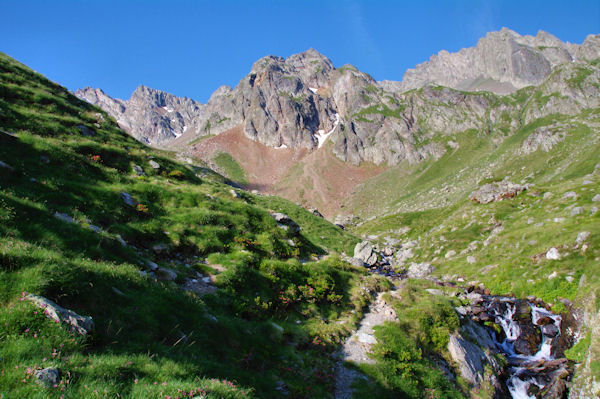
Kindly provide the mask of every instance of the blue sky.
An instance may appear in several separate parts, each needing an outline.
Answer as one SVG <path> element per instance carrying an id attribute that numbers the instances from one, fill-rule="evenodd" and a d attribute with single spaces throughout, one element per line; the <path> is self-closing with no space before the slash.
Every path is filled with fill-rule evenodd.
<path id="1" fill-rule="evenodd" d="M 506 26 L 522 34 L 536 34 L 539 29 L 547 31 L 564 41 L 580 44 L 589 33 L 600 33 L 600 4 L 598 0 L 471 1 L 297 0 L 245 1 L 221 0 L 121 1 L 61 0 L 0 0 L 0 50 L 72 90 L 85 86 L 100 87 L 113 97 L 126 98 L 141 84 L 205 102 L 216 88 L 224 84 L 235 86 L 249 71 L 254 61 L 263 56 L 272 54 L 286 57 L 313 47 L 330 58 L 336 67 L 350 63 L 379 80 L 401 80 L 405 71 L 443 49 L 453 52 L 473 45 L 487 32 Z"/>

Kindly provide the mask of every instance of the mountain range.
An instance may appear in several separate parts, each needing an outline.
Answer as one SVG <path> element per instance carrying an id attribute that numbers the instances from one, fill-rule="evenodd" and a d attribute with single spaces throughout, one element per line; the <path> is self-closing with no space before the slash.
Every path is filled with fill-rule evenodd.
<path id="1" fill-rule="evenodd" d="M 415 165 L 427 159 L 437 159 L 457 148 L 456 135 L 468 131 L 477 136 L 486 135 L 500 141 L 534 120 L 556 113 L 574 115 L 598 105 L 598 69 L 595 65 L 580 83 L 570 84 L 572 77 L 600 56 L 600 35 L 589 35 L 581 45 L 565 43 L 548 33 L 540 31 L 536 36 L 522 36 L 504 27 L 481 38 L 476 46 L 452 54 L 442 51 L 414 69 L 406 71 L 402 82 L 378 81 L 350 65 L 335 68 L 329 59 L 313 49 L 285 58 L 270 56 L 259 59 L 235 88 L 223 86 L 216 90 L 206 105 L 143 86 L 137 88 L 128 101 L 113 99 L 99 89 L 85 88 L 75 93 L 78 97 L 101 107 L 116 119 L 119 125 L 140 141 L 161 148 L 175 150 L 193 157 L 198 157 L 225 173 L 214 160 L 224 152 L 245 171 L 247 187 L 267 193 L 277 194 L 308 206 L 316 206 L 329 218 L 341 213 L 339 206 L 352 195 L 358 185 L 389 169 L 402 164 Z M 533 96 L 530 87 L 537 87 L 539 93 Z"/>

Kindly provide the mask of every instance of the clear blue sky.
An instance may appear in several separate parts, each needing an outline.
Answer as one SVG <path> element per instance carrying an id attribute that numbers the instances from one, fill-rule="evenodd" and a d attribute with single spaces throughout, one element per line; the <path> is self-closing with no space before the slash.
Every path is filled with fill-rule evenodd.
<path id="1" fill-rule="evenodd" d="M 141 84 L 205 102 L 216 88 L 224 84 L 235 86 L 249 71 L 254 61 L 263 56 L 272 54 L 286 57 L 313 47 L 330 58 L 336 67 L 349 63 L 370 74 L 377 80 L 401 80 L 405 71 L 443 49 L 453 52 L 474 45 L 486 32 L 506 26 L 522 34 L 536 34 L 539 29 L 547 31 L 564 41 L 580 44 L 589 33 L 600 33 L 600 0 L 470 1 L 296 0 L 246 1 L 220 0 L 120 1 L 62 0 L 0 0 L 0 50 L 72 90 L 85 86 L 100 87 L 113 97 L 126 98 Z"/>

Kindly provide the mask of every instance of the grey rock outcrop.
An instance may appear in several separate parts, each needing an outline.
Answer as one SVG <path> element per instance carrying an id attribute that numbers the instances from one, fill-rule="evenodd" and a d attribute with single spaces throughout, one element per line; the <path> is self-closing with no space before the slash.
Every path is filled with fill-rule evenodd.
<path id="1" fill-rule="evenodd" d="M 522 36 L 507 28 L 503 28 L 498 32 L 490 32 L 484 38 L 480 39 L 475 47 L 463 49 L 456 53 L 444 51 L 432 56 L 428 62 L 417 65 L 415 69 L 407 70 L 401 83 L 395 87 L 398 91 L 405 91 L 433 84 L 471 91 L 482 90 L 503 94 L 509 93 L 523 87 L 542 83 L 550 74 L 554 66 L 574 62 L 590 61 L 599 57 L 599 35 L 589 35 L 581 46 L 562 42 L 551 34 L 541 31 L 535 36 Z"/>
<path id="2" fill-rule="evenodd" d="M 36 306 L 44 310 L 45 315 L 58 323 L 62 323 L 68 326 L 73 331 L 82 335 L 86 335 L 94 330 L 94 323 L 91 317 L 87 316 L 82 316 L 68 309 L 62 308 L 54 302 L 46 298 L 32 294 L 27 294 L 26 299 L 30 301 Z"/>
<path id="3" fill-rule="evenodd" d="M 471 193 L 470 198 L 473 201 L 483 204 L 487 204 L 493 202 L 515 197 L 517 195 L 521 192 L 527 189 L 527 186 L 520 185 L 507 181 L 502 181 L 486 184 L 485 184 Z"/>
<path id="4" fill-rule="evenodd" d="M 364 242 L 357 243 L 354 249 L 354 257 L 360 260 L 369 266 L 373 266 L 377 261 L 378 258 L 376 253 L 374 251 L 373 247 L 371 243 L 367 241 L 362 241 Z"/>

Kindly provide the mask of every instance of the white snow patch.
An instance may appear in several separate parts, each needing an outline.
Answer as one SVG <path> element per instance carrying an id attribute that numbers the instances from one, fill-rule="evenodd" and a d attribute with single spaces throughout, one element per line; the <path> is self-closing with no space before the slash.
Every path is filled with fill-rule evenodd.
<path id="1" fill-rule="evenodd" d="M 282 144 L 278 147 L 274 147 L 277 149 L 284 149 L 288 148 L 288 146 L 284 144 Z"/>
<path id="2" fill-rule="evenodd" d="M 172 112 L 175 110 L 171 108 L 166 106 L 162 106 L 164 107 L 160 107 L 168 112 Z"/>
<path id="3" fill-rule="evenodd" d="M 181 136 L 183 134 L 175 132 L 172 128 L 170 130 L 173 135 L 177 138 Z"/>
<path id="4" fill-rule="evenodd" d="M 309 91 L 310 90 L 314 93 L 316 94 L 318 90 L 317 88 L 313 88 L 309 87 Z"/>
<path id="5" fill-rule="evenodd" d="M 324 130 L 318 130 L 318 132 L 316 135 L 316 137 L 318 141 L 318 148 L 321 148 L 322 146 L 330 135 L 331 135 L 338 125 L 340 120 L 339 115 L 340 114 L 335 113 L 334 116 L 335 116 L 335 120 L 333 128 L 332 128 L 329 132 L 325 133 Z"/>

